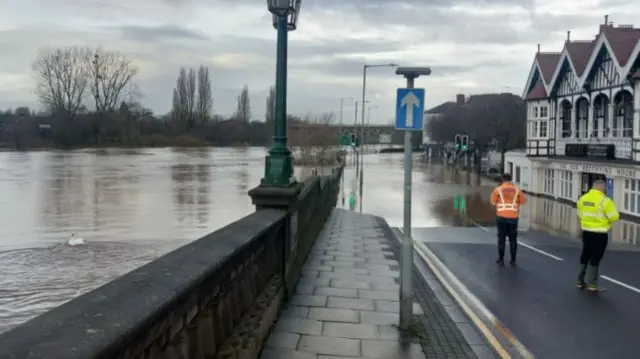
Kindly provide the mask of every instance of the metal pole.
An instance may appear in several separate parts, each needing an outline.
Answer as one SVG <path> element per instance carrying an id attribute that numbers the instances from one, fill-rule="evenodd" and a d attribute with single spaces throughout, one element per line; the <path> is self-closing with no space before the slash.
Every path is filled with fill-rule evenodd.
<path id="1" fill-rule="evenodd" d="M 361 119 L 362 117 L 361 126 L 361 155 L 360 172 L 359 195 L 359 210 L 362 214 L 363 206 L 363 178 L 364 156 L 364 147 L 365 145 L 364 136 L 365 114 L 364 107 L 366 103 L 365 96 L 366 98 L 366 77 L 368 65 L 364 65 L 363 70 L 363 77 L 362 100 L 362 110 Z"/>
<path id="2" fill-rule="evenodd" d="M 344 137 L 343 130 L 343 104 L 344 100 L 345 99 L 341 98 L 340 103 L 340 129 L 338 137 L 338 149 L 340 157 L 342 157 L 342 148 L 343 146 L 342 141 L 343 135 Z M 342 180 L 341 178 L 342 186 L 341 184 L 342 190 L 342 196 L 341 201 L 343 207 L 345 203 L 345 192 L 344 179 L 344 175 L 342 175 Z M 343 158 L 343 165 L 346 160 L 346 158 Z M 344 169 L 344 164 L 343 167 Z"/>
<path id="3" fill-rule="evenodd" d="M 294 182 L 293 171 L 293 165 L 291 157 L 291 153 L 287 146 L 287 129 L 286 124 L 287 120 L 286 99 L 287 85 L 286 87 L 287 75 L 287 52 L 288 30 L 288 22 L 287 15 L 279 15 L 277 18 L 277 50 L 276 73 L 276 95 L 275 114 L 273 142 L 266 160 L 265 169 L 265 176 L 261 181 L 261 185 L 290 185 Z"/>
<path id="4" fill-rule="evenodd" d="M 412 132 L 406 129 L 404 141 L 404 199 L 403 222 L 403 232 L 404 236 L 402 245 L 401 266 L 400 305 L 400 328 L 407 331 L 410 326 L 412 319 L 413 292 L 412 285 L 413 255 L 413 242 L 411 234 L 411 206 L 412 184 L 412 146 L 411 144 Z M 407 88 L 414 88 L 414 77 L 407 75 Z"/>
<path id="5" fill-rule="evenodd" d="M 358 175 L 359 161 L 359 155 L 357 151 L 358 146 L 354 146 L 354 154 L 356 170 L 356 176 Z M 356 101 L 355 104 L 354 126 L 354 133 L 357 133 L 357 123 L 358 105 L 358 101 Z M 361 138 L 356 139 L 361 142 Z"/>

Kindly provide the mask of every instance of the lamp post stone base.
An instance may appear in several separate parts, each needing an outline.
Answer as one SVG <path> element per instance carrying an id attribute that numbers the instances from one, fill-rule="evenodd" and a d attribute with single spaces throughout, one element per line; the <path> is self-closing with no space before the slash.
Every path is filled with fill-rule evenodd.
<path id="1" fill-rule="evenodd" d="M 265 175 L 261 180 L 261 186 L 290 187 L 294 186 L 297 183 L 293 174 L 293 161 L 290 154 L 270 154 L 265 158 Z"/>
<path id="2" fill-rule="evenodd" d="M 249 196 L 252 198 L 252 203 L 256 206 L 256 210 L 271 208 L 281 209 L 291 211 L 296 203 L 299 195 L 304 185 L 303 183 L 294 182 L 292 185 L 286 187 L 280 186 L 263 185 L 263 184 L 248 191 Z"/>

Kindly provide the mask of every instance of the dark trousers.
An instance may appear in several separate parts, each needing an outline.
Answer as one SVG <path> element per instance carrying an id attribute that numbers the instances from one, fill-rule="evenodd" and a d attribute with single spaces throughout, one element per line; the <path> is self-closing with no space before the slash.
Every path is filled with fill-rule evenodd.
<path id="1" fill-rule="evenodd" d="M 608 242 L 608 233 L 600 233 L 596 232 L 582 231 L 582 237 L 583 245 L 580 259 L 580 263 L 583 265 L 599 266 L 600 262 L 604 255 Z"/>
<path id="2" fill-rule="evenodd" d="M 517 252 L 518 219 L 510 219 L 501 217 L 497 217 L 496 222 L 497 226 L 498 248 L 499 260 L 504 258 L 506 240 L 508 236 L 509 242 L 511 260 L 515 261 Z"/>

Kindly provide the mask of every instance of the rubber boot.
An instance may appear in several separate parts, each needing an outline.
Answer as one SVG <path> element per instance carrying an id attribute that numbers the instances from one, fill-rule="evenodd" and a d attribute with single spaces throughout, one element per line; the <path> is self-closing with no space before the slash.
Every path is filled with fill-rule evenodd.
<path id="1" fill-rule="evenodd" d="M 602 288 L 598 286 L 599 271 L 599 267 L 597 266 L 593 266 L 589 265 L 588 267 L 587 274 L 587 289 L 590 291 L 600 291 L 604 290 Z"/>
<path id="2" fill-rule="evenodd" d="M 587 268 L 587 264 L 581 264 L 580 266 L 580 270 L 576 284 L 576 285 L 578 288 L 582 288 L 586 287 L 585 276 L 586 276 Z"/>

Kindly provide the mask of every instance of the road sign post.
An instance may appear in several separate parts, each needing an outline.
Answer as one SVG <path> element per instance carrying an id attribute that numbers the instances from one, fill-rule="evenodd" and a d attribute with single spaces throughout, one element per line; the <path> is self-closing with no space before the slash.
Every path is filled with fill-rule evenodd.
<path id="1" fill-rule="evenodd" d="M 403 220 L 403 237 L 401 261 L 400 308 L 399 327 L 404 330 L 408 330 L 412 321 L 413 292 L 412 283 L 413 259 L 413 240 L 411 234 L 412 156 L 412 131 L 423 131 L 423 117 L 425 106 L 425 89 L 414 89 L 414 80 L 421 75 L 429 75 L 432 71 L 428 68 L 413 68 L 401 67 L 396 70 L 396 74 L 404 76 L 407 84 L 406 88 L 397 89 L 396 114 L 396 129 L 405 131 L 404 144 L 404 197 Z"/>

